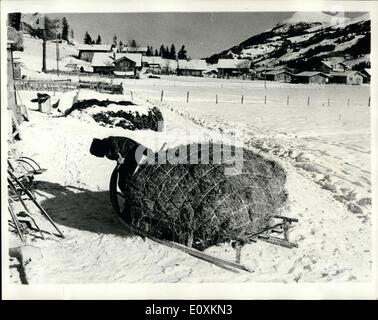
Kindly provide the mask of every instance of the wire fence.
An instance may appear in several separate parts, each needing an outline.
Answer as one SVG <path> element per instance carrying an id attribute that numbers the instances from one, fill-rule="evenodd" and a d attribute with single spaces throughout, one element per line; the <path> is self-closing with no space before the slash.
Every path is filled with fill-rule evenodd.
<path id="1" fill-rule="evenodd" d="M 76 82 L 72 82 L 68 80 L 17 80 L 16 79 L 15 84 L 17 90 L 45 91 L 61 92 L 65 92 L 73 90 L 80 88 L 85 89 L 89 89 L 101 92 L 115 94 L 123 94 L 123 89 L 122 85 L 116 84 L 112 84 L 100 82 L 86 82 L 82 81 Z"/>
<path id="2" fill-rule="evenodd" d="M 187 91 L 157 90 L 144 90 L 143 94 L 148 97 L 162 102 L 191 103 L 239 104 L 252 105 L 264 105 L 269 106 L 273 105 L 282 106 L 302 105 L 306 107 L 319 106 L 327 107 L 338 106 L 371 106 L 371 96 L 357 97 L 337 96 L 329 97 L 322 95 L 317 95 L 313 96 L 309 95 L 280 95 L 258 94 L 254 95 L 250 94 L 229 94 L 222 92 L 206 92 L 206 90 Z M 133 96 L 133 90 L 128 90 L 131 97 Z"/>

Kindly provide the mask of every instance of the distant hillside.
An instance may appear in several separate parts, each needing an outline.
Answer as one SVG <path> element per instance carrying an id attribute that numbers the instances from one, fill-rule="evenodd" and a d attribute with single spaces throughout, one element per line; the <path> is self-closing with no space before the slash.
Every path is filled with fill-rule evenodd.
<path id="1" fill-rule="evenodd" d="M 296 12 L 289 18 L 279 22 L 272 29 L 253 36 L 233 47 L 206 58 L 207 63 L 216 64 L 219 58 L 241 58 L 251 60 L 255 67 L 266 65 L 268 67 L 280 66 L 284 65 L 293 68 L 304 68 L 318 60 L 327 59 L 340 59 L 350 65 L 364 67 L 370 64 L 370 19 L 368 13 L 356 18 L 335 17 L 321 12 Z"/>

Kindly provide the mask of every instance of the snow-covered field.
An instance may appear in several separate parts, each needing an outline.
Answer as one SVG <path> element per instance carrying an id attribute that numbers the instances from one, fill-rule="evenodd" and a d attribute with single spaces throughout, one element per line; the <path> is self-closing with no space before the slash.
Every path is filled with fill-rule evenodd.
<path id="1" fill-rule="evenodd" d="M 231 81 L 223 80 L 167 77 L 162 79 L 122 80 L 125 90 L 123 99 L 130 100 L 130 89 L 138 106 L 160 105 L 165 119 L 165 130 L 159 133 L 151 131 L 130 131 L 119 128 L 106 128 L 73 116 L 61 117 L 30 111 L 30 121 L 22 124 L 23 140 L 16 144 L 24 154 L 32 157 L 49 170 L 38 177 L 37 192 L 38 198 L 66 235 L 66 239 L 59 241 L 34 239 L 33 243 L 42 248 L 43 258 L 26 265 L 30 283 L 104 283 L 199 282 L 342 282 L 346 281 L 363 282 L 371 280 L 371 228 L 370 109 L 367 105 L 370 87 L 282 85 L 268 82 L 266 90 L 263 82 Z M 191 132 L 190 140 L 219 139 L 238 139 L 248 147 L 282 164 L 288 175 L 287 187 L 290 205 L 284 215 L 300 219 L 291 234 L 291 240 L 298 243 L 298 248 L 288 249 L 261 242 L 243 247 L 242 263 L 255 271 L 235 273 L 224 270 L 171 248 L 129 234 L 115 221 L 108 195 L 109 177 L 115 165 L 112 161 L 92 157 L 88 150 L 92 139 L 115 135 L 125 135 L 157 151 L 166 142 L 168 147 L 187 142 L 187 130 Z M 207 249 L 208 253 L 233 260 L 236 254 L 228 243 Z M 37 107 L 30 102 L 36 92 L 20 92 L 23 103 L 32 109 Z M 98 93 L 92 92 L 91 98 L 98 98 Z M 159 102 L 164 89 L 163 102 Z M 185 102 L 189 90 L 189 103 Z M 52 100 L 60 98 L 58 93 Z M 18 282 L 15 275 L 12 281 Z"/>

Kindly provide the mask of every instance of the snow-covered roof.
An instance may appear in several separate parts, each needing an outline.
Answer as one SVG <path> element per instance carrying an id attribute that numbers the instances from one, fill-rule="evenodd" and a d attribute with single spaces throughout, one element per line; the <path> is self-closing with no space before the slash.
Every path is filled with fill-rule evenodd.
<path id="1" fill-rule="evenodd" d="M 274 70 L 267 72 L 266 71 L 266 75 L 275 75 L 283 73 L 291 74 L 292 73 L 285 69 L 276 69 L 278 70 Z"/>
<path id="2" fill-rule="evenodd" d="M 364 77 L 364 75 L 358 71 L 355 71 L 351 70 L 353 71 L 337 72 L 333 72 L 332 71 L 331 76 L 336 77 L 347 77 L 353 75 L 359 75 L 363 77 Z"/>
<path id="3" fill-rule="evenodd" d="M 110 52 L 111 50 L 111 45 L 105 44 L 100 44 L 102 45 L 96 44 L 91 45 L 85 44 L 78 46 L 77 50 L 78 49 L 80 51 L 106 51 Z"/>
<path id="4" fill-rule="evenodd" d="M 121 76 L 133 76 L 134 74 L 134 72 L 132 71 L 125 71 L 127 72 L 123 71 L 114 71 L 114 74 Z"/>
<path id="5" fill-rule="evenodd" d="M 158 65 L 162 64 L 163 60 L 163 58 L 159 56 L 142 56 L 142 62 L 144 62 L 150 64 L 160 64 Z"/>
<path id="6" fill-rule="evenodd" d="M 332 64 L 328 61 L 322 61 L 320 62 L 331 69 L 333 68 Z"/>
<path id="7" fill-rule="evenodd" d="M 147 47 L 132 47 L 126 46 L 122 48 L 122 52 L 147 52 Z"/>
<path id="8" fill-rule="evenodd" d="M 177 61 L 172 59 L 166 59 L 159 56 L 142 56 L 142 62 L 146 63 L 149 65 L 157 65 L 161 67 L 162 68 L 169 68 L 172 70 L 176 70 L 177 68 Z"/>
<path id="9" fill-rule="evenodd" d="M 255 67 L 254 70 L 257 72 L 266 71 L 266 72 L 274 70 L 273 68 L 269 68 L 264 66 L 257 66 L 259 67 Z"/>
<path id="10" fill-rule="evenodd" d="M 249 69 L 251 64 L 251 61 L 246 59 L 219 59 L 218 61 L 217 68 L 228 69 Z"/>
<path id="11" fill-rule="evenodd" d="M 141 67 L 142 63 L 142 55 L 139 53 L 116 53 L 116 57 L 115 55 L 116 60 L 114 61 L 117 61 L 123 58 L 126 58 L 135 62 L 136 63 L 136 67 Z"/>
<path id="12" fill-rule="evenodd" d="M 188 60 L 190 61 L 184 60 L 178 60 L 178 69 L 195 70 L 205 70 L 207 69 L 207 65 L 205 60 L 201 60 L 197 59 L 198 60 Z"/>
<path id="13" fill-rule="evenodd" d="M 136 67 L 141 67 L 141 61 L 142 55 L 138 53 L 116 53 L 114 58 L 113 53 L 103 53 L 95 52 L 93 56 L 92 63 L 92 67 L 102 67 L 114 65 L 114 62 L 124 57 L 133 61 L 136 63 Z"/>
<path id="14" fill-rule="evenodd" d="M 365 68 L 364 70 L 370 77 L 371 75 L 371 68 Z"/>
<path id="15" fill-rule="evenodd" d="M 320 75 L 327 77 L 328 77 L 328 75 L 322 72 L 316 71 L 304 71 L 302 72 L 301 72 L 297 74 L 294 75 L 296 76 L 311 77 L 311 76 Z"/>

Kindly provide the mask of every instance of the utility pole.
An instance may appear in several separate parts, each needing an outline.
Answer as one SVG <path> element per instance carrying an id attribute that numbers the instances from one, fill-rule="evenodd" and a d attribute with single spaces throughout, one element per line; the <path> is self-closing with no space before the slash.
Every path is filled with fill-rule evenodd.
<path id="1" fill-rule="evenodd" d="M 59 44 L 58 37 L 58 33 L 56 30 L 56 57 L 57 73 L 58 78 L 59 76 Z"/>
<path id="2" fill-rule="evenodd" d="M 266 90 L 266 66 L 264 63 L 264 87 Z"/>
<path id="3" fill-rule="evenodd" d="M 46 36 L 47 38 L 46 31 L 46 22 L 44 18 L 43 21 L 43 27 L 42 25 L 43 30 L 43 34 L 42 39 L 43 37 L 42 48 L 43 51 L 42 56 L 42 72 L 46 72 Z"/>

